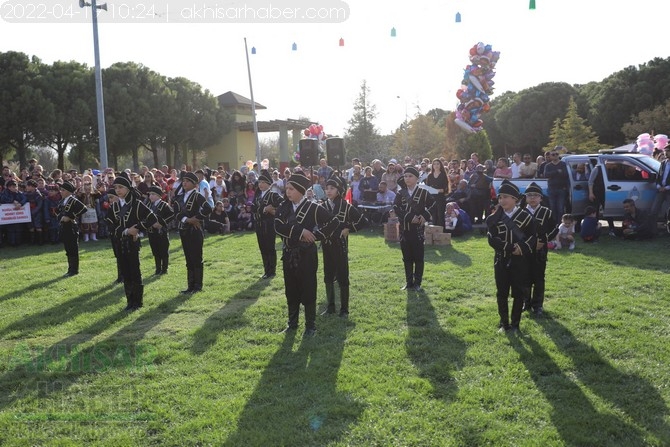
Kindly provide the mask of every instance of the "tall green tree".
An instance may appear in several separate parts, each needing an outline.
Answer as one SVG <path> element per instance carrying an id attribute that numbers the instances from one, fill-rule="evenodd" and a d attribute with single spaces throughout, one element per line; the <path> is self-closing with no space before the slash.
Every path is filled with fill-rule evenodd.
<path id="1" fill-rule="evenodd" d="M 27 160 L 30 149 L 37 146 L 44 138 L 49 123 L 53 120 L 54 112 L 53 104 L 46 98 L 39 86 L 43 71 L 41 62 L 37 57 L 29 58 L 25 53 L 13 52 L 0 53 L 0 149 L 6 153 L 13 148 L 18 158 L 20 167 L 27 167 Z"/>
<path id="2" fill-rule="evenodd" d="M 631 120 L 622 126 L 622 131 L 628 141 L 632 141 L 636 139 L 639 134 L 646 133 L 651 133 L 655 134 L 662 133 L 670 133 L 670 99 L 663 104 L 651 109 L 641 111 L 638 115 L 633 116 Z"/>
<path id="3" fill-rule="evenodd" d="M 598 143 L 598 138 L 594 131 L 587 125 L 585 120 L 579 116 L 577 109 L 577 105 L 573 98 L 570 98 L 568 105 L 567 111 L 563 120 L 556 119 L 550 135 L 550 140 L 543 150 L 547 151 L 552 149 L 558 145 L 565 146 L 570 152 L 577 153 L 587 153 L 599 150 L 609 146 Z"/>
<path id="4" fill-rule="evenodd" d="M 65 152 L 74 145 L 84 145 L 92 141 L 97 143 L 97 129 L 95 95 L 95 90 L 93 78 L 93 71 L 83 64 L 73 61 L 68 62 L 56 61 L 52 65 L 43 67 L 43 74 L 39 80 L 39 86 L 54 108 L 54 113 L 50 118 L 42 143 L 56 152 L 57 156 L 57 165 L 60 170 L 65 169 Z"/>
<path id="5" fill-rule="evenodd" d="M 354 104 L 354 113 L 352 117 L 348 122 L 349 126 L 344 135 L 348 158 L 358 157 L 368 163 L 375 158 L 382 158 L 383 154 L 378 131 L 374 125 L 374 121 L 377 117 L 376 106 L 370 102 L 370 89 L 364 79 L 360 87 L 360 92 Z"/>

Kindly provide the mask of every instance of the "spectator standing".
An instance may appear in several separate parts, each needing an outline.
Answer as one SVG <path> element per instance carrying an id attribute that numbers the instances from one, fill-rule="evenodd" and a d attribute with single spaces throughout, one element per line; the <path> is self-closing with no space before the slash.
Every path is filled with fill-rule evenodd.
<path id="1" fill-rule="evenodd" d="M 19 191 L 17 182 L 13 179 L 7 181 L 4 188 L 0 194 L 0 204 L 9 204 L 13 205 L 15 210 L 22 208 L 27 202 L 25 195 Z M 17 247 L 21 242 L 21 235 L 23 230 L 24 224 L 21 223 L 5 224 L 4 226 L 7 231 L 8 242 L 10 246 Z"/>
<path id="2" fill-rule="evenodd" d="M 560 158 L 558 145 L 549 155 L 549 162 L 545 165 L 544 172 L 544 177 L 547 178 L 547 185 L 549 202 L 549 206 L 554 216 L 562 216 L 565 210 L 566 200 L 570 181 L 567 166 Z"/>
<path id="3" fill-rule="evenodd" d="M 519 168 L 519 178 L 535 178 L 537 171 L 538 166 L 536 162 L 532 161 L 532 156 L 527 153 L 523 155 L 523 162 Z"/>
<path id="4" fill-rule="evenodd" d="M 431 210 L 431 221 L 436 225 L 442 226 L 443 224 L 445 213 L 446 195 L 445 195 L 448 190 L 448 184 L 449 180 L 445 171 L 445 167 L 440 159 L 437 158 L 432 161 L 431 171 L 424 183 L 438 191 L 436 193 L 431 195 L 435 203 Z"/>
<path id="5" fill-rule="evenodd" d="M 522 164 L 521 153 L 517 152 L 516 151 L 513 155 L 511 166 L 510 165 L 512 175 L 511 178 L 516 179 L 516 178 L 520 178 L 520 168 Z"/>

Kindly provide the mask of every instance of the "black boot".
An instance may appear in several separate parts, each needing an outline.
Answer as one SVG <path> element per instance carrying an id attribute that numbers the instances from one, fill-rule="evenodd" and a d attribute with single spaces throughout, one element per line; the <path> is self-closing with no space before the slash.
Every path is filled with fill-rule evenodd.
<path id="1" fill-rule="evenodd" d="M 404 262 L 404 266 L 406 279 L 406 284 L 400 289 L 403 290 L 410 290 L 414 288 L 413 269 L 412 263 L 408 262 Z"/>
<path id="2" fill-rule="evenodd" d="M 133 285 L 124 283 L 124 290 L 127 302 L 127 306 L 124 309 L 124 311 L 132 311 L 133 309 L 134 302 L 133 293 L 134 292 Z"/>
<path id="3" fill-rule="evenodd" d="M 154 258 L 155 264 L 155 271 L 154 275 L 160 275 L 162 270 L 161 261 L 162 260 L 158 257 L 156 257 Z"/>
<path id="4" fill-rule="evenodd" d="M 347 318 L 349 314 L 349 284 L 344 285 L 339 283 L 340 291 L 340 298 L 341 304 L 339 316 L 345 318 Z"/>
<path id="5" fill-rule="evenodd" d="M 194 274 L 193 283 L 193 287 L 192 292 L 194 293 L 202 291 L 203 283 L 203 267 L 202 265 L 193 269 L 193 276 Z"/>
<path id="6" fill-rule="evenodd" d="M 79 264 L 79 260 L 78 256 L 69 256 L 67 257 L 68 263 L 68 270 L 65 276 L 68 277 L 74 276 L 78 274 Z"/>
<path id="7" fill-rule="evenodd" d="M 117 278 L 115 282 L 118 283 L 122 283 L 123 281 L 123 276 L 120 263 L 117 259 Z"/>
<path id="8" fill-rule="evenodd" d="M 314 336 L 316 331 L 316 326 L 315 322 L 316 318 L 316 302 L 312 301 L 304 304 L 305 316 L 305 330 L 302 336 Z"/>
<path id="9" fill-rule="evenodd" d="M 268 264 L 267 273 L 268 277 L 274 277 L 276 274 L 277 254 L 274 250 L 268 254 Z"/>
<path id="10" fill-rule="evenodd" d="M 283 332 L 294 331 L 298 328 L 300 304 L 299 303 L 294 305 L 289 305 L 288 314 L 288 320 L 287 325 Z"/>
<path id="11" fill-rule="evenodd" d="M 189 294 L 193 293 L 193 278 L 194 276 L 193 269 L 189 267 L 187 267 L 187 276 L 188 286 L 186 290 L 183 290 L 179 292 L 182 294 Z"/>
<path id="12" fill-rule="evenodd" d="M 320 315 L 332 314 L 336 313 L 335 312 L 335 298 L 334 283 L 328 281 L 325 285 L 327 301 L 327 308 Z"/>
<path id="13" fill-rule="evenodd" d="M 144 286 L 141 284 L 136 284 L 134 285 L 133 286 L 133 306 L 134 310 L 136 310 L 143 307 L 143 298 Z"/>
<path id="14" fill-rule="evenodd" d="M 161 273 L 162 275 L 167 274 L 168 270 L 169 256 L 164 256 L 166 257 L 161 258 Z"/>

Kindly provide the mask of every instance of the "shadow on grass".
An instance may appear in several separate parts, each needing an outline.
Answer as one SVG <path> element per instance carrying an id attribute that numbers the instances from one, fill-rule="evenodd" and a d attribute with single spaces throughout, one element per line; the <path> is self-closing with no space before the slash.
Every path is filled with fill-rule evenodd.
<path id="1" fill-rule="evenodd" d="M 580 382 L 594 394 L 614 407 L 626 418 L 656 437 L 660 440 L 660 445 L 670 445 L 670 427 L 667 422 L 669 413 L 668 408 L 659 392 L 653 385 L 643 378 L 635 374 L 621 372 L 613 366 L 592 347 L 579 340 L 564 326 L 556 320 L 544 318 L 539 323 L 563 354 L 569 357 L 574 367 L 574 374 Z M 624 437 L 627 433 L 628 429 L 622 426 L 619 434 Z M 627 445 L 640 445 L 649 443 L 646 441 L 637 443 L 632 441 Z M 622 425 L 624 420 L 619 420 L 617 424 Z"/>
<path id="2" fill-rule="evenodd" d="M 0 296 L 0 302 L 14 298 L 19 297 L 30 292 L 30 291 L 37 290 L 48 287 L 64 279 L 66 279 L 60 276 L 59 277 L 50 279 L 36 284 L 31 284 L 21 289 L 17 290 L 13 290 L 9 293 Z M 6 277 L 5 280 L 9 280 Z"/>
<path id="3" fill-rule="evenodd" d="M 433 246 L 429 245 L 424 247 L 425 251 L 426 261 L 432 264 L 438 264 L 446 262 L 462 267 L 470 267 L 472 264 L 472 259 L 468 254 L 458 250 L 453 245 L 443 246 Z"/>
<path id="4" fill-rule="evenodd" d="M 552 409 L 549 413 L 551 417 L 552 423 L 565 445 L 577 446 L 596 445 L 645 445 L 643 433 L 635 427 L 612 414 L 606 414 L 598 411 L 593 405 L 590 399 L 573 379 L 564 373 L 542 346 L 530 338 L 515 339 L 510 343 L 518 353 L 535 384 L 536 388 L 541 392 Z"/>
<path id="5" fill-rule="evenodd" d="M 197 355 L 205 353 L 216 341 L 220 332 L 226 329 L 231 329 L 242 327 L 245 323 L 242 316 L 245 310 L 256 302 L 261 293 L 270 285 L 270 280 L 260 280 L 249 287 L 240 291 L 229 299 L 224 306 L 207 318 L 202 327 L 195 332 L 191 352 Z"/>
<path id="6" fill-rule="evenodd" d="M 239 417 L 236 431 L 229 436 L 224 445 L 229 447 L 248 446 L 323 446 L 337 443 L 338 439 L 358 420 L 364 408 L 363 404 L 354 400 L 348 393 L 337 390 L 337 377 L 341 362 L 347 330 L 353 328 L 353 323 L 349 322 L 345 325 L 331 324 L 327 332 L 318 332 L 315 338 L 303 338 L 297 350 L 293 350 L 296 332 L 279 335 L 285 339 L 264 370 L 257 386 Z"/>
<path id="7" fill-rule="evenodd" d="M 86 328 L 47 347 L 30 346 L 18 342 L 10 354 L 6 370 L 0 377 L 0 409 L 8 408 L 14 403 L 23 399 L 52 399 L 43 401 L 41 409 L 47 416 L 56 417 L 69 410 L 61 406 L 66 399 L 59 400 L 58 396 L 67 396 L 70 388 L 84 378 L 88 380 L 97 373 L 116 369 L 128 375 L 133 370 L 152 366 L 156 359 L 156 350 L 152 345 L 139 343 L 146 333 L 170 315 L 189 298 L 186 294 L 177 296 L 148 311 L 141 310 L 139 317 L 105 339 L 82 348 L 107 328 L 128 317 L 129 313 L 122 311 L 101 318 Z M 103 419 L 105 414 L 84 414 L 86 419 L 77 419 L 81 422 L 93 422 Z"/>
<path id="8" fill-rule="evenodd" d="M 106 293 L 101 294 L 99 290 L 95 290 L 61 303 L 55 306 L 46 308 L 38 313 L 27 316 L 6 326 L 0 330 L 0 338 L 15 331 L 20 333 L 11 335 L 16 338 L 22 338 L 33 333 L 41 327 L 45 327 L 59 325 L 71 320 L 81 314 L 94 312 L 102 308 L 117 302 L 116 295 L 124 296 L 122 286 L 120 290 L 114 289 L 110 290 Z"/>
<path id="9" fill-rule="evenodd" d="M 456 395 L 458 388 L 453 376 L 453 372 L 462 368 L 466 351 L 466 345 L 464 341 L 444 330 L 440 325 L 434 308 L 426 292 L 407 291 L 407 314 L 408 336 L 406 342 L 407 351 L 412 362 L 419 370 L 421 376 L 429 380 L 433 389 L 433 397 L 437 399 L 452 400 Z"/>

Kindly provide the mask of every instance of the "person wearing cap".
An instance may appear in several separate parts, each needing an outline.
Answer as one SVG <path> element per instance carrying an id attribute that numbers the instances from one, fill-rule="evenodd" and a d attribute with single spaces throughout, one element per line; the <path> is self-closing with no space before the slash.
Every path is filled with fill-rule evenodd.
<path id="1" fill-rule="evenodd" d="M 348 255 L 348 234 L 359 230 L 367 226 L 368 222 L 364 215 L 356 208 L 343 199 L 343 195 L 346 188 L 343 178 L 333 174 L 327 181 L 325 191 L 327 198 L 324 205 L 328 212 L 337 219 L 339 225 L 327 239 L 322 244 L 323 253 L 324 277 L 327 301 L 327 308 L 322 314 L 332 314 L 336 313 L 335 302 L 335 280 L 339 285 L 340 304 L 339 316 L 346 319 L 349 314 L 349 305 L 350 289 Z"/>
<path id="2" fill-rule="evenodd" d="M 104 222 L 107 228 L 109 237 L 112 247 L 114 256 L 116 261 L 117 271 L 117 276 L 115 283 L 123 283 L 123 274 L 120 239 L 116 235 L 114 231 L 115 230 L 112 217 L 113 215 L 113 209 L 114 203 L 119 203 L 119 198 L 114 188 L 110 186 L 105 195 L 106 195 L 108 201 L 109 207 L 106 209 Z"/>
<path id="3" fill-rule="evenodd" d="M 202 291 L 203 281 L 203 253 L 204 231 L 204 220 L 212 213 L 212 208 L 203 195 L 199 193 L 197 189 L 199 181 L 195 173 L 191 172 L 184 172 L 182 176 L 180 194 L 176 196 L 173 202 L 173 207 L 186 262 L 187 272 L 187 288 L 179 293 L 190 294 Z"/>
<path id="4" fill-rule="evenodd" d="M 338 220 L 329 214 L 323 206 L 305 199 L 305 194 L 312 182 L 301 172 L 291 174 L 286 186 L 287 199 L 277 209 L 274 222 L 275 231 L 281 238 L 283 247 L 282 260 L 288 311 L 288 323 L 285 331 L 297 330 L 301 303 L 305 310 L 305 327 L 304 336 L 314 336 L 315 332 L 318 259 L 316 241 L 324 241 L 335 231 L 339 224 Z"/>
<path id="5" fill-rule="evenodd" d="M 261 191 L 255 195 L 252 204 L 253 218 L 257 240 L 262 259 L 264 272 L 260 279 L 269 279 L 275 277 L 276 271 L 277 258 L 275 245 L 276 235 L 274 227 L 274 220 L 277 209 L 283 200 L 281 196 L 270 189 L 273 182 L 270 173 L 266 170 L 262 170 L 258 180 L 258 189 Z"/>
<path id="6" fill-rule="evenodd" d="M 529 298 L 531 281 L 530 274 L 530 264 L 534 259 L 537 243 L 536 223 L 534 218 L 529 212 L 519 205 L 520 193 L 518 187 L 507 179 L 502 182 L 498 192 L 498 205 L 494 213 L 486 218 L 488 243 L 495 250 L 494 265 L 494 272 L 499 320 L 498 331 L 520 333 L 519 326 L 523 309 L 523 303 Z M 510 325 L 510 317 L 508 299 L 511 290 L 513 301 Z"/>
<path id="7" fill-rule="evenodd" d="M 148 188 L 149 207 L 157 218 L 157 222 L 148 228 L 148 237 L 155 263 L 155 275 L 162 275 L 167 274 L 169 259 L 169 240 L 168 227 L 170 223 L 174 218 L 174 212 L 171 206 L 162 199 L 163 193 L 162 189 L 158 186 L 152 186 Z"/>
<path id="8" fill-rule="evenodd" d="M 113 183 L 113 187 L 119 200 L 113 204 L 111 213 L 108 217 L 112 228 L 111 232 L 119 240 L 120 248 L 121 271 L 127 303 L 125 310 L 131 312 L 143 307 L 143 295 L 144 289 L 140 267 L 139 253 L 140 249 L 140 233 L 145 232 L 157 222 L 157 217 L 142 200 L 142 195 L 125 176 L 118 176 Z"/>
<path id="9" fill-rule="evenodd" d="M 402 187 L 394 200 L 393 210 L 400 223 L 400 241 L 406 280 L 405 285 L 400 289 L 421 291 L 424 268 L 424 226 L 431 218 L 431 210 L 435 203 L 433 198 L 426 189 L 418 187 L 419 171 L 413 166 L 409 166 L 404 169 Z"/>
<path id="10" fill-rule="evenodd" d="M 537 242 L 534 256 L 530 263 L 531 294 L 525 297 L 524 310 L 531 312 L 540 317 L 543 313 L 543 307 L 545 287 L 545 275 L 547 263 L 548 242 L 553 240 L 558 234 L 558 228 L 556 220 L 550 209 L 542 205 L 543 193 L 539 185 L 532 181 L 527 187 L 524 194 L 526 199 L 526 204 L 525 209 L 535 218 Z"/>
<path id="11" fill-rule="evenodd" d="M 68 270 L 65 276 L 70 277 L 79 274 L 79 247 L 78 243 L 79 239 L 79 227 L 77 221 L 87 210 L 85 205 L 74 196 L 75 190 L 75 185 L 65 180 L 60 186 L 60 192 L 62 199 L 59 205 L 57 219 L 60 224 L 60 237 L 63 242 L 68 262 Z"/>

